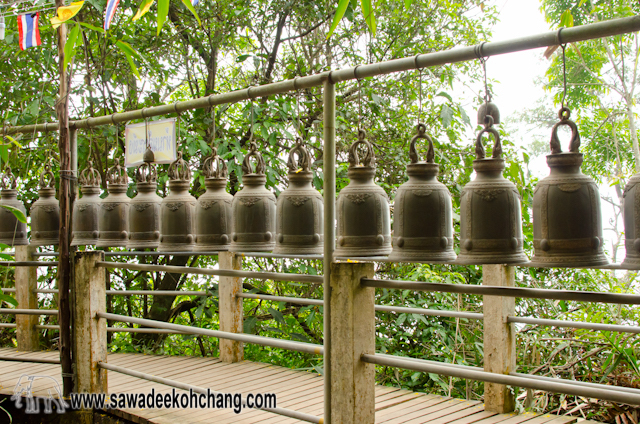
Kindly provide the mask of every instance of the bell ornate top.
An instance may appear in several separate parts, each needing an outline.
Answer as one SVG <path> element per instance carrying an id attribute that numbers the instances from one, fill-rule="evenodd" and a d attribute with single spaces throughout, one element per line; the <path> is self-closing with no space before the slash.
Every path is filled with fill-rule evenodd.
<path id="1" fill-rule="evenodd" d="M 178 151 L 176 160 L 169 165 L 168 174 L 171 181 L 184 181 L 188 182 L 191 178 L 191 171 L 188 166 L 187 162 L 183 159 L 183 155 L 181 151 Z"/>
<path id="2" fill-rule="evenodd" d="M 98 171 L 93 168 L 93 164 L 91 160 L 89 160 L 88 165 L 80 174 L 80 184 L 84 187 L 99 187 L 100 183 L 100 175 Z"/>
<path id="3" fill-rule="evenodd" d="M 40 185 L 41 189 L 52 188 L 54 187 L 55 178 L 53 172 L 51 171 L 51 167 L 50 163 L 46 163 L 44 166 L 45 170 L 44 171 L 40 176 Z"/>
<path id="4" fill-rule="evenodd" d="M 6 166 L 5 171 L 0 179 L 0 184 L 3 190 L 6 189 L 10 189 L 15 190 L 17 186 L 17 183 L 15 175 L 11 172 L 11 166 Z M 8 179 L 8 184 L 4 181 Z"/>
<path id="5" fill-rule="evenodd" d="M 289 169 L 289 173 L 297 173 L 302 172 L 306 173 L 311 172 L 311 160 L 310 155 L 303 143 L 303 141 L 300 137 L 296 137 L 296 145 L 290 150 L 287 164 Z M 298 157 L 296 160 L 296 153 Z"/>
<path id="6" fill-rule="evenodd" d="M 242 167 L 243 174 L 251 174 L 264 175 L 266 168 L 266 164 L 262 156 L 258 151 L 256 142 L 252 141 L 249 147 L 249 153 L 245 156 L 243 160 Z M 255 170 L 256 171 L 252 172 L 252 168 L 250 162 L 251 157 L 256 157 L 256 163 Z"/>
<path id="7" fill-rule="evenodd" d="M 203 166 L 203 171 L 205 178 L 210 179 L 226 179 L 228 175 L 228 169 L 226 163 L 218 154 L 216 147 L 212 147 L 212 154 L 205 159 Z M 215 169 L 213 168 L 215 163 Z"/>
<path id="8" fill-rule="evenodd" d="M 486 133 L 493 135 L 495 140 L 494 142 L 494 146 L 492 150 L 492 159 L 500 159 L 502 154 L 502 149 L 500 137 L 498 131 L 493 127 L 494 121 L 492 115 L 486 115 L 485 120 L 484 129 L 478 133 L 476 140 L 475 151 L 477 160 L 485 159 L 486 152 L 485 151 L 482 140 L 482 136 Z"/>
<path id="9" fill-rule="evenodd" d="M 490 115 L 494 124 L 500 124 L 500 113 L 498 108 L 496 104 L 492 102 L 490 97 L 478 108 L 477 117 L 477 121 L 478 125 L 482 125 L 486 123 L 485 118 Z"/>
<path id="10" fill-rule="evenodd" d="M 118 157 L 115 160 L 114 166 L 110 168 L 107 173 L 107 181 L 109 185 L 128 185 L 128 176 L 126 172 L 126 169 L 121 166 Z"/>
<path id="11" fill-rule="evenodd" d="M 358 140 L 353 143 L 350 148 L 348 157 L 350 166 L 348 168 L 361 167 L 374 168 L 375 170 L 376 165 L 375 160 L 376 160 L 372 145 L 366 138 L 366 132 L 362 129 L 358 129 Z M 362 161 L 362 164 L 360 164 L 360 159 L 358 155 L 357 149 L 362 143 L 366 148 L 366 152 L 365 156 Z"/>
<path id="12" fill-rule="evenodd" d="M 136 170 L 135 174 L 135 178 L 137 183 L 145 183 L 152 184 L 157 182 L 157 176 L 158 176 L 156 167 L 152 163 L 148 162 L 145 162 L 139 166 Z"/>
<path id="13" fill-rule="evenodd" d="M 426 163 L 434 163 L 435 153 L 432 138 L 426 134 L 426 126 L 420 122 L 417 126 L 417 134 L 411 139 L 410 146 L 410 151 L 409 151 L 411 163 L 416 164 L 420 162 L 420 159 L 416 147 L 416 143 L 419 139 L 423 139 L 428 141 L 428 147 L 426 159 Z"/>
<path id="14" fill-rule="evenodd" d="M 579 149 L 581 142 L 579 132 L 574 121 L 570 120 L 570 109 L 566 107 L 562 107 L 558 114 L 560 121 L 555 124 L 552 129 L 552 133 L 550 142 L 551 154 L 559 154 L 563 152 L 558 138 L 557 129 L 561 126 L 568 126 L 571 130 L 571 137 L 569 147 L 570 153 L 579 153 Z"/>

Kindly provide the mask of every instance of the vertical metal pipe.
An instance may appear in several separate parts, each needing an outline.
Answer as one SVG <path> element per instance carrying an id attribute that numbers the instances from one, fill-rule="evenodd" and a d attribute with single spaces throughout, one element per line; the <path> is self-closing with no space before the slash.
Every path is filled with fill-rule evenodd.
<path id="1" fill-rule="evenodd" d="M 324 263 L 323 267 L 324 277 L 324 310 L 324 424 L 331 424 L 331 320 L 331 307 L 330 303 L 331 293 L 331 265 L 333 257 L 335 238 L 335 221 L 336 171 L 335 167 L 336 153 L 335 130 L 335 87 L 330 78 L 325 80 L 323 89 L 324 125 L 323 174 L 324 178 L 323 184 L 324 204 Z"/>
<path id="2" fill-rule="evenodd" d="M 74 177 L 78 178 L 78 154 L 77 133 L 77 129 L 71 127 L 70 132 L 70 143 L 71 165 L 71 170 Z"/>

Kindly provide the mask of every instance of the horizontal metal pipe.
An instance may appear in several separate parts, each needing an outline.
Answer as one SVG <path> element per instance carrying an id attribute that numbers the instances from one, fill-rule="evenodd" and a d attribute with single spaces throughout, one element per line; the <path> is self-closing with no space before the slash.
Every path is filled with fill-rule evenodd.
<path id="1" fill-rule="evenodd" d="M 28 315 L 58 315 L 58 310 L 52 310 L 30 309 L 18 309 L 4 308 L 0 308 L 0 314 Z"/>
<path id="2" fill-rule="evenodd" d="M 395 306 L 379 305 L 375 305 L 375 311 L 415 314 L 431 316 L 437 316 L 481 320 L 484 318 L 483 314 L 479 313 L 466 312 L 443 310 L 420 308 L 414 308 Z"/>
<path id="3" fill-rule="evenodd" d="M 36 330 L 37 329 L 44 330 L 59 330 L 61 326 L 57 325 L 35 325 Z"/>
<path id="4" fill-rule="evenodd" d="M 14 288 L 1 288 L 2 292 L 11 293 L 15 293 L 16 291 L 16 289 Z"/>
<path id="5" fill-rule="evenodd" d="M 57 267 L 59 262 L 55 261 L 0 261 L 0 266 L 15 267 Z"/>
<path id="6" fill-rule="evenodd" d="M 105 252 L 105 257 L 127 257 L 150 256 L 217 256 L 219 252 L 217 251 L 208 251 L 198 252 L 194 251 L 184 252 L 166 252 L 148 251 L 150 252 L 142 251 L 122 251 L 118 252 Z"/>
<path id="7" fill-rule="evenodd" d="M 613 387 L 603 385 L 599 388 L 581 386 L 573 384 L 575 382 L 566 380 L 561 382 L 542 381 L 523 376 L 516 376 L 485 372 L 470 367 L 463 369 L 459 366 L 454 367 L 449 364 L 436 365 L 425 361 L 415 360 L 409 360 L 399 357 L 392 357 L 379 355 L 363 354 L 361 358 L 363 362 L 379 365 L 397 367 L 417 371 L 437 374 L 500 384 L 567 394 L 587 397 L 634 405 L 640 405 L 640 394 L 635 394 L 618 391 Z"/>
<path id="8" fill-rule="evenodd" d="M 56 294 L 60 291 L 56 289 L 39 289 L 34 291 L 36 292 L 34 293 L 39 293 Z M 2 292 L 13 293 L 17 292 L 15 288 L 1 288 Z"/>
<path id="9" fill-rule="evenodd" d="M 123 296 L 140 295 L 167 296 L 178 296 L 182 295 L 189 296 L 208 296 L 209 293 L 201 291 L 181 291 L 147 290 L 106 290 L 106 295 L 119 295 Z"/>
<path id="10" fill-rule="evenodd" d="M 168 330 L 164 329 L 152 328 L 134 328 L 112 327 L 107 327 L 107 332 L 118 332 L 135 333 L 158 334 L 189 334 L 182 331 Z"/>
<path id="11" fill-rule="evenodd" d="M 241 256 L 246 257 L 269 258 L 299 259 L 316 260 L 322 260 L 324 255 L 308 254 L 302 254 L 298 255 L 292 254 L 279 254 L 263 252 L 244 252 L 240 253 L 237 253 Z"/>
<path id="12" fill-rule="evenodd" d="M 215 394 L 219 394 L 219 392 L 184 383 L 178 381 L 141 372 L 118 366 L 103 362 L 98 362 L 98 367 L 108 370 L 116 372 L 169 386 L 188 391 L 190 390 L 197 393 L 206 394 L 210 393 Z M 280 415 L 313 423 L 322 423 L 321 419 L 315 416 L 296 411 L 283 408 L 255 408 Z M 242 400 L 243 407 L 246 407 L 246 400 Z"/>
<path id="13" fill-rule="evenodd" d="M 17 324 L 13 323 L 0 323 L 0 328 L 16 328 Z"/>
<path id="14" fill-rule="evenodd" d="M 420 282 L 363 278 L 360 283 L 366 287 L 406 290 L 428 291 L 497 296 L 565 300 L 603 303 L 626 304 L 640 304 L 640 295 L 612 293 L 564 290 L 493 286 L 481 286 L 466 284 L 455 284 Z"/>
<path id="15" fill-rule="evenodd" d="M 328 80 L 332 83 L 435 66 L 477 59 L 476 46 L 458 47 L 445 51 L 418 55 L 413 57 L 397 59 L 306 76 L 220 94 L 215 94 L 195 99 L 131 111 L 73 121 L 69 121 L 69 126 L 73 129 L 91 128 L 101 125 L 111 125 L 122 122 L 182 112 L 189 110 L 242 101 L 260 97 L 264 97 L 319 86 Z M 635 16 L 562 29 L 561 36 L 558 31 L 554 31 L 511 40 L 482 43 L 481 55 L 487 57 L 544 47 L 634 32 L 640 30 L 640 16 Z M 57 123 L 7 127 L 7 134 L 28 133 L 35 131 L 51 131 L 59 129 Z"/>
<path id="16" fill-rule="evenodd" d="M 133 264 L 99 261 L 96 266 L 105 268 L 147 271 L 155 271 L 172 273 L 205 275 L 224 276 L 261 279 L 268 279 L 278 281 L 290 281 L 301 282 L 322 283 L 323 279 L 321 276 L 306 275 L 289 273 L 258 272 L 250 271 L 205 269 L 201 268 L 178 266 L 157 265 L 145 264 Z"/>
<path id="17" fill-rule="evenodd" d="M 56 252 L 35 252 L 31 254 L 33 255 L 31 256 L 38 257 L 36 256 L 47 257 L 58 257 L 60 253 Z M 14 252 L 9 253 L 12 254 L 14 254 Z"/>
<path id="18" fill-rule="evenodd" d="M 116 321 L 133 323 L 149 327 L 166 329 L 184 332 L 190 334 L 196 334 L 226 339 L 279 348 L 317 355 L 323 355 L 323 348 L 321 345 L 292 341 L 260 336 L 206 329 L 151 320 L 131 317 L 108 313 L 100 312 L 96 314 L 98 317 Z"/>
<path id="19" fill-rule="evenodd" d="M 60 364 L 60 359 L 48 359 L 42 358 L 22 357 L 24 356 L 17 357 L 4 355 L 0 355 L 0 361 L 4 361 L 27 362 L 37 363 L 56 364 Z"/>
<path id="20" fill-rule="evenodd" d="M 520 323 L 548 326 L 572 328 L 587 329 L 598 331 L 605 331 L 622 332 L 640 334 L 640 327 L 636 326 L 617 325 L 597 323 L 581 322 L 562 320 L 542 319 L 525 317 L 507 316 L 507 322 Z"/>
<path id="21" fill-rule="evenodd" d="M 263 300 L 267 300 L 277 302 L 284 302 L 296 304 L 314 305 L 318 305 L 322 306 L 324 304 L 323 300 L 319 299 L 307 299 L 290 297 L 267 295 L 248 293 L 239 293 L 236 297 L 245 298 Z"/>

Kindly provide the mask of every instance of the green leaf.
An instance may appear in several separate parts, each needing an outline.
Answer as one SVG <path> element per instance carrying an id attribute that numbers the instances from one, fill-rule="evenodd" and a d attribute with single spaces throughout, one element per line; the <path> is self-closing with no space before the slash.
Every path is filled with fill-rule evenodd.
<path id="1" fill-rule="evenodd" d="M 64 48 L 64 59 L 63 66 L 66 72 L 68 65 L 75 56 L 75 48 L 77 39 L 80 32 L 80 26 L 75 24 L 69 33 Z"/>
<path id="2" fill-rule="evenodd" d="M 87 23 L 85 22 L 76 22 L 79 24 L 87 28 L 100 33 L 104 33 L 105 32 L 103 29 Z"/>
<path id="3" fill-rule="evenodd" d="M 0 207 L 1 207 L 12 212 L 17 219 L 22 223 L 27 223 L 27 219 L 24 213 L 20 210 L 12 206 L 6 205 L 0 205 Z"/>
<path id="4" fill-rule="evenodd" d="M 194 16 L 197 20 L 200 26 L 202 26 L 201 20 L 200 19 L 194 7 L 191 2 L 191 0 L 182 0 L 183 3 L 189 10 Z"/>
<path id="5" fill-rule="evenodd" d="M 243 54 L 236 57 L 236 62 L 239 63 L 243 62 L 247 59 L 253 55 L 249 54 Z"/>
<path id="6" fill-rule="evenodd" d="M 412 4 L 412 0 L 405 0 L 404 3 L 405 8 L 410 8 Z"/>
<path id="7" fill-rule="evenodd" d="M 336 11 L 334 17 L 331 27 L 327 36 L 327 39 L 330 38 L 339 23 L 342 19 L 349 4 L 349 0 L 339 0 L 338 6 Z"/>
<path id="8" fill-rule="evenodd" d="M 284 325 L 285 323 L 284 318 L 281 312 L 280 311 L 270 307 L 269 309 L 268 307 L 268 312 L 273 316 L 276 321 Z"/>
<path id="9" fill-rule="evenodd" d="M 162 27 L 166 21 L 168 15 L 169 7 L 169 0 L 158 0 L 157 26 L 157 34 L 159 37 Z"/>
<path id="10" fill-rule="evenodd" d="M 244 319 L 243 328 L 244 333 L 248 333 L 250 334 L 254 332 L 257 321 L 257 318 L 254 316 Z"/>
<path id="11" fill-rule="evenodd" d="M 361 0 L 361 6 L 364 17 L 368 27 L 372 35 L 375 36 L 376 32 L 376 26 L 375 15 L 373 9 L 371 0 Z"/>
<path id="12" fill-rule="evenodd" d="M 14 138 L 8 135 L 5 135 L 5 136 L 8 140 L 19 148 L 22 148 L 21 144 L 17 142 Z"/>
<path id="13" fill-rule="evenodd" d="M 560 26 L 563 27 L 572 27 L 574 21 L 573 16 L 570 9 L 566 9 L 562 14 L 560 20 Z"/>
<path id="14" fill-rule="evenodd" d="M 8 145 L 0 145 L 0 157 L 5 163 L 8 162 Z"/>
<path id="15" fill-rule="evenodd" d="M 18 305 L 18 303 L 16 299 L 15 299 L 11 296 L 3 294 L 0 293 L 0 303 L 3 301 L 8 303 L 12 305 L 17 307 Z"/>
<path id="16" fill-rule="evenodd" d="M 435 95 L 437 96 L 444 97 L 450 101 L 451 102 L 453 101 L 452 97 L 447 93 L 442 91 Z"/>
<path id="17" fill-rule="evenodd" d="M 133 60 L 133 55 L 139 56 L 139 54 L 128 44 L 122 41 L 118 40 L 116 44 L 125 55 L 128 61 L 133 73 L 140 79 L 141 77 L 137 68 Z"/>
<path id="18" fill-rule="evenodd" d="M 453 119 L 453 115 L 454 115 L 453 109 L 446 105 L 443 105 L 441 110 L 441 114 L 440 114 L 443 126 L 447 128 L 450 126 Z"/>

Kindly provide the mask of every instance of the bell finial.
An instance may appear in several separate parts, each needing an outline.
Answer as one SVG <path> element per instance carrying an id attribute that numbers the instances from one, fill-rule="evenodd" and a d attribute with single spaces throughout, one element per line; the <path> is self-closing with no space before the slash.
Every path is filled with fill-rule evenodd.
<path id="1" fill-rule="evenodd" d="M 245 157 L 242 164 L 242 168 L 243 174 L 253 174 L 264 175 L 266 168 L 266 164 L 262 156 L 258 151 L 256 142 L 252 141 L 249 147 L 249 153 Z M 250 161 L 250 157 L 255 157 L 256 161 L 255 172 L 252 172 Z"/>
<path id="2" fill-rule="evenodd" d="M 303 143 L 302 138 L 298 137 L 296 139 L 296 145 L 290 150 L 287 164 L 289 169 L 289 173 L 306 172 L 310 172 L 310 162 L 311 162 L 309 153 Z M 298 159 L 296 159 L 296 154 L 298 155 Z"/>
<path id="3" fill-rule="evenodd" d="M 180 151 L 178 151 L 176 160 L 170 164 L 168 172 L 169 178 L 174 181 L 189 181 L 191 178 L 191 171 L 188 166 L 187 162 L 183 158 L 183 153 Z"/>
<path id="4" fill-rule="evenodd" d="M 366 132 L 362 129 L 358 129 L 358 140 L 353 143 L 350 147 L 349 152 L 349 158 L 350 168 L 355 167 L 371 167 L 375 168 L 376 164 L 375 163 L 376 158 L 371 144 L 366 138 Z M 366 149 L 365 157 L 362 161 L 362 166 L 360 163 L 360 159 L 358 155 L 357 148 L 360 144 L 364 145 Z"/>
<path id="5" fill-rule="evenodd" d="M 416 143 L 418 139 L 423 139 L 428 141 L 428 147 L 426 161 L 428 163 L 434 163 L 435 153 L 432 138 L 426 134 L 426 126 L 421 123 L 417 125 L 417 133 L 412 139 L 410 143 L 410 157 L 411 163 L 419 163 L 419 158 L 416 147 Z"/>
<path id="6" fill-rule="evenodd" d="M 203 172 L 206 178 L 212 178 L 216 179 L 227 178 L 228 174 L 228 170 L 227 166 L 225 162 L 218 154 L 216 147 L 212 147 L 212 154 L 205 159 L 203 166 Z M 215 163 L 215 169 L 213 168 Z"/>
<path id="7" fill-rule="evenodd" d="M 113 184 L 124 185 L 128 184 L 128 176 L 125 169 L 121 166 L 118 157 L 115 160 L 114 166 L 109 169 L 107 175 L 107 181 L 109 185 Z"/>
<path id="8" fill-rule="evenodd" d="M 502 153 L 502 149 L 500 137 L 498 131 L 493 127 L 494 121 L 493 117 L 490 115 L 486 115 L 484 121 L 484 129 L 477 135 L 475 147 L 476 159 L 480 160 L 485 158 L 485 150 L 482 141 L 482 135 L 486 133 L 493 135 L 495 140 L 494 142 L 494 146 L 492 150 L 492 158 L 497 159 L 501 158 Z"/>
<path id="9" fill-rule="evenodd" d="M 53 188 L 54 186 L 55 178 L 53 173 L 51 170 L 51 166 L 50 162 L 46 162 L 44 166 L 45 169 L 43 173 L 41 174 L 40 179 L 40 185 L 42 189 L 49 188 Z"/>
<path id="10" fill-rule="evenodd" d="M 17 185 L 17 183 L 15 175 L 11 172 L 11 167 L 7 165 L 5 169 L 5 171 L 0 180 L 0 182 L 2 189 L 16 189 Z M 4 181 L 8 179 L 8 184 Z"/>
<path id="11" fill-rule="evenodd" d="M 579 147 L 581 143 L 579 132 L 574 121 L 570 120 L 570 114 L 571 112 L 569 108 L 564 106 L 560 109 L 558 114 L 560 121 L 555 124 L 552 129 L 552 133 L 550 142 L 551 154 L 557 154 L 562 153 L 562 151 L 557 132 L 557 129 L 561 126 L 568 126 L 571 130 L 572 133 L 569 147 L 570 153 L 579 153 Z"/>
<path id="12" fill-rule="evenodd" d="M 100 175 L 98 171 L 93 168 L 92 160 L 88 160 L 88 166 L 81 172 L 79 180 L 80 180 L 80 184 L 84 187 L 98 187 L 100 184 Z"/>
<path id="13" fill-rule="evenodd" d="M 157 179 L 157 170 L 153 163 L 144 161 L 146 162 L 142 164 L 136 169 L 135 178 L 137 183 L 156 183 Z"/>

